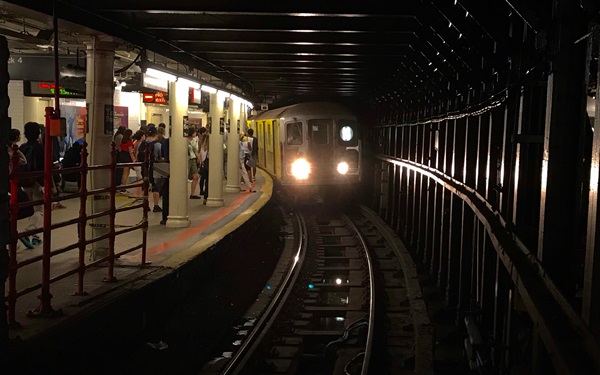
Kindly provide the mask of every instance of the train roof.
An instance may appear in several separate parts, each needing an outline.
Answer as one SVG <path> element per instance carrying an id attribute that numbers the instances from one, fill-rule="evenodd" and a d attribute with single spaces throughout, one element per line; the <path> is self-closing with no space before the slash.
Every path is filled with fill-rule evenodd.
<path id="1" fill-rule="evenodd" d="M 338 116 L 355 117 L 355 114 L 348 108 L 338 103 L 332 102 L 305 102 L 277 108 L 260 112 L 255 115 L 249 117 L 249 120 L 260 120 L 287 117 L 303 117 L 308 114 L 328 116 Z"/>

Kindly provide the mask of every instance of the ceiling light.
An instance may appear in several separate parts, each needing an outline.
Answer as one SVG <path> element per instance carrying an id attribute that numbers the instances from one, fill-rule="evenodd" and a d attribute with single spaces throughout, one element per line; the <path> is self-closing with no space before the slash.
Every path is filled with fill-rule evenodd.
<path id="1" fill-rule="evenodd" d="M 221 98 L 228 98 L 230 97 L 230 93 L 226 91 L 221 90 L 217 90 L 217 96 Z"/>
<path id="2" fill-rule="evenodd" d="M 213 87 L 207 85 L 203 85 L 199 88 L 203 91 L 214 94 L 215 93 L 217 92 L 217 89 Z"/>
<path id="3" fill-rule="evenodd" d="M 156 78 L 173 82 L 176 81 L 177 76 L 152 68 L 147 68 L 146 70 L 146 74 Z"/>
<path id="4" fill-rule="evenodd" d="M 186 84 L 191 88 L 198 89 L 200 88 L 200 84 L 197 82 L 192 81 L 183 77 L 178 77 L 177 82 L 179 83 Z"/>

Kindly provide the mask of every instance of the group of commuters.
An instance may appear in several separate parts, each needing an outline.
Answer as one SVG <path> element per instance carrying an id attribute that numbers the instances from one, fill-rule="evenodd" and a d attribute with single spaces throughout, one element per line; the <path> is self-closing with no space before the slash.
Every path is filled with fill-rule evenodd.
<path id="1" fill-rule="evenodd" d="M 168 162 L 169 143 L 165 135 L 165 124 L 161 123 L 157 126 L 151 123 L 143 126 L 135 132 L 121 125 L 116 131 L 113 138 L 117 152 L 117 163 L 132 163 L 145 161 L 147 147 L 152 163 Z M 188 178 L 191 182 L 190 199 L 202 199 L 205 205 L 208 197 L 209 133 L 205 127 L 197 128 L 191 126 L 188 130 Z M 44 171 L 44 159 L 43 126 L 35 122 L 28 122 L 24 127 L 25 143 L 19 144 L 21 137 L 19 129 L 11 129 L 9 136 L 8 152 L 11 159 L 8 170 L 12 170 L 13 163 L 12 158 L 16 156 L 21 172 Z M 258 152 L 258 144 L 251 128 L 245 133 L 240 133 L 239 144 L 240 192 L 255 192 L 256 171 Z M 168 177 L 153 168 L 149 171 L 153 207 L 152 212 L 163 212 L 161 224 L 166 224 L 168 213 Z M 43 200 L 44 176 L 36 178 L 20 178 L 19 191 L 30 200 Z M 64 158 L 60 161 L 53 143 L 53 163 L 58 166 L 60 162 L 63 168 L 80 166 L 82 145 L 76 141 L 64 154 Z M 135 183 L 144 179 L 142 166 L 131 166 L 117 168 L 115 177 L 120 193 L 129 194 L 126 188 L 130 178 L 132 169 L 135 173 Z M 51 188 L 54 194 L 58 194 L 64 188 L 66 183 L 76 183 L 79 188 L 80 175 L 76 172 L 60 174 L 57 182 L 54 178 Z M 41 228 L 43 220 L 43 205 L 35 205 L 31 213 L 24 215 L 29 218 L 25 231 Z M 41 238 L 37 235 L 18 239 L 31 250 L 41 243 Z M 17 153 L 13 156 L 13 144 L 18 146 Z M 59 203 L 52 208 L 65 208 Z M 161 197 L 163 206 L 159 206 Z"/>
<path id="2" fill-rule="evenodd" d="M 165 138 L 165 132 L 166 126 L 163 122 L 157 125 L 151 123 L 140 127 L 135 133 L 130 129 L 120 126 L 115 133 L 113 139 L 117 153 L 117 163 L 133 163 L 144 162 L 147 154 L 152 161 L 151 165 L 169 160 L 168 150 L 168 138 Z M 148 173 L 150 187 L 152 194 L 153 212 L 163 212 L 161 224 L 166 224 L 168 213 L 166 205 L 168 205 L 168 178 L 151 167 Z M 116 182 L 120 188 L 119 192 L 125 194 L 131 194 L 126 188 L 129 181 L 132 168 L 136 175 L 135 183 L 141 181 L 144 177 L 144 171 L 141 165 L 137 165 L 132 167 L 128 166 L 120 167 L 116 169 Z M 163 197 L 163 207 L 160 206 L 160 198 Z"/>
<path id="3" fill-rule="evenodd" d="M 188 178 L 191 182 L 190 199 L 204 199 L 204 205 L 206 203 L 208 195 L 209 161 L 209 133 L 206 128 L 202 127 L 198 128 L 190 127 L 187 132 L 188 146 Z M 241 178 L 240 183 L 240 192 L 255 192 L 254 187 L 256 172 L 258 152 L 258 143 L 253 133 L 253 129 L 248 129 L 247 133 L 240 132 L 239 145 L 239 155 L 238 155 Z"/>

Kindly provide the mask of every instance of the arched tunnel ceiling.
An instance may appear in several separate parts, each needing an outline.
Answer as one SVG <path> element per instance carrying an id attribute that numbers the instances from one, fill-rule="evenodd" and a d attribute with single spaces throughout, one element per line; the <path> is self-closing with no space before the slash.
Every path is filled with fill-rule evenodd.
<path id="1" fill-rule="evenodd" d="M 512 21 L 518 18 L 520 27 L 536 32 L 544 27 L 545 10 L 550 9 L 551 0 L 419 0 L 388 2 L 347 1 L 343 2 L 315 1 L 300 2 L 119 0 L 56 0 L 56 12 L 60 18 L 101 31 L 201 70 L 239 87 L 257 102 L 265 101 L 281 104 L 315 98 L 327 98 L 360 102 L 420 98 L 432 96 L 452 98 L 458 92 L 483 82 L 493 82 L 495 74 L 506 69 L 514 49 L 509 42 Z M 23 0 L 12 3 L 52 15 L 52 1 Z"/>

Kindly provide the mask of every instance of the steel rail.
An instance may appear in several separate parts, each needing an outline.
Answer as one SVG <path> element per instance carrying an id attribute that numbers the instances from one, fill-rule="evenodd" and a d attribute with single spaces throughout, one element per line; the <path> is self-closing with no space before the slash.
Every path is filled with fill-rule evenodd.
<path id="1" fill-rule="evenodd" d="M 368 375 L 370 366 L 369 366 L 373 344 L 374 331 L 375 327 L 376 311 L 375 309 L 376 303 L 375 283 L 373 260 L 371 256 L 369 248 L 363 236 L 351 219 L 348 216 L 344 215 L 345 220 L 355 233 L 365 251 L 365 255 L 367 262 L 369 277 L 369 291 L 370 295 L 368 328 L 366 345 L 362 363 L 361 375 Z"/>
<path id="2" fill-rule="evenodd" d="M 221 373 L 221 375 L 235 375 L 240 373 L 270 328 L 273 324 L 292 291 L 291 285 L 295 284 L 305 259 L 307 247 L 307 231 L 305 219 L 301 214 L 296 213 L 295 217 L 299 235 L 299 241 L 293 263 L 273 299 L 256 325 L 252 330 Z"/>

